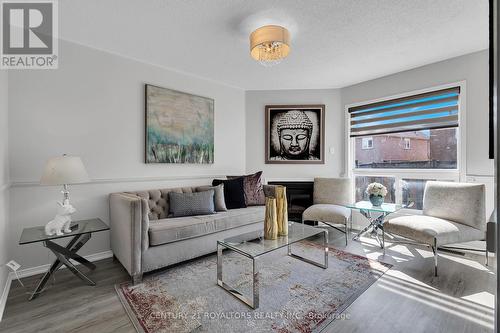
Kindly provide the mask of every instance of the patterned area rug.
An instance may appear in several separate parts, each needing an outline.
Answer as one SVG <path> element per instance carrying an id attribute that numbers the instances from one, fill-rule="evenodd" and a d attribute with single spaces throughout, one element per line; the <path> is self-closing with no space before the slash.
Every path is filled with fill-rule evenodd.
<path id="1" fill-rule="evenodd" d="M 285 249 L 260 257 L 258 262 L 260 274 L 260 307 L 254 311 L 216 284 L 216 256 L 212 255 L 193 260 L 145 277 L 143 283 L 134 286 L 129 282 L 117 285 L 116 290 L 125 309 L 138 332 L 144 333 L 191 332 L 319 332 L 334 320 L 342 320 L 349 319 L 349 313 L 342 313 L 351 303 L 391 267 L 391 265 L 372 260 L 336 249 L 330 247 L 329 258 L 329 268 L 323 269 L 288 256 Z M 252 293 L 251 272 L 252 260 L 224 250 L 223 272 L 225 281 L 249 297 Z M 322 248 L 314 243 L 306 243 L 294 244 L 293 252 L 320 261 L 323 257 Z"/>

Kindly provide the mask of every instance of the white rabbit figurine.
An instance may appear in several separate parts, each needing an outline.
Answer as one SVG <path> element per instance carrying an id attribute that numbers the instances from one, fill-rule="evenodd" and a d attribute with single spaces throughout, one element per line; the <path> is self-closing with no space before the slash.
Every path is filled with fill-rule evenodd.
<path id="1" fill-rule="evenodd" d="M 68 202 L 70 201 L 65 200 L 64 203 L 58 202 L 56 203 L 59 205 L 58 209 L 57 214 L 53 220 L 49 221 L 45 227 L 45 231 L 46 235 L 51 236 L 55 235 L 60 236 L 66 233 L 71 232 L 70 226 L 71 220 L 71 214 L 75 213 L 76 209 Z"/>

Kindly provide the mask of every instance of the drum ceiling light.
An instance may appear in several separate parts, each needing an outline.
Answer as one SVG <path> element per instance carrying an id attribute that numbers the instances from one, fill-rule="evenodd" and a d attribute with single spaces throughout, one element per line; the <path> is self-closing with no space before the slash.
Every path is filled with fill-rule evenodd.
<path id="1" fill-rule="evenodd" d="M 252 58 L 258 61 L 265 66 L 272 66 L 278 64 L 286 57 L 287 57 L 290 51 L 290 33 L 286 28 L 275 25 L 268 25 L 259 28 L 252 32 L 250 36 L 250 51 Z"/>

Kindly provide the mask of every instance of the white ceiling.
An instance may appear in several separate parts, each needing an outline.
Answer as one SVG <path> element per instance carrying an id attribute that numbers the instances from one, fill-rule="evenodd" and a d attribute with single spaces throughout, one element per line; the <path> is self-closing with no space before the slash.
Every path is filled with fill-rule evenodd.
<path id="1" fill-rule="evenodd" d="M 60 32 L 61 38 L 153 64 L 217 81 L 248 90 L 265 89 L 291 89 L 334 88 L 345 86 L 434 62 L 488 48 L 488 0 L 147 0 L 65 0 L 59 2 Z M 292 32 L 292 47 L 290 56 L 276 67 L 266 68 L 252 60 L 249 54 L 248 35 L 256 27 L 271 23 L 285 25 Z"/>

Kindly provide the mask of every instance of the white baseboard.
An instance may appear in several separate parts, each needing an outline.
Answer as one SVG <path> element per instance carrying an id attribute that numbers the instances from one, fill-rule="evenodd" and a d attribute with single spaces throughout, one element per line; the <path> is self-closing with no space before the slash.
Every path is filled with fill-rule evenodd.
<path id="1" fill-rule="evenodd" d="M 17 278 L 14 272 L 10 272 L 7 278 L 0 300 L 0 322 L 2 319 L 11 285 L 12 281 Z M 52 264 L 47 264 L 39 266 L 23 269 L 18 271 L 19 278 L 23 278 L 39 274 L 45 273 L 49 268 Z M 112 250 L 106 251 L 89 255 L 83 257 L 89 261 L 92 262 L 112 257 L 113 255 Z M 78 265 L 81 263 L 71 260 L 73 264 Z M 60 269 L 66 266 L 63 265 Z"/>
<path id="2" fill-rule="evenodd" d="M 29 268 L 19 270 L 18 273 L 19 278 L 23 278 L 39 274 L 44 273 L 48 270 L 51 264 L 44 264 L 46 265 L 37 266 Z M 102 252 L 88 255 L 83 257 L 91 262 L 100 260 L 112 257 L 113 255 L 112 250 Z M 9 276 L 11 280 L 16 279 L 15 273 L 10 272 Z M 70 261 L 75 265 L 81 264 L 73 260 Z M 60 269 L 65 267 L 64 264 Z"/>

